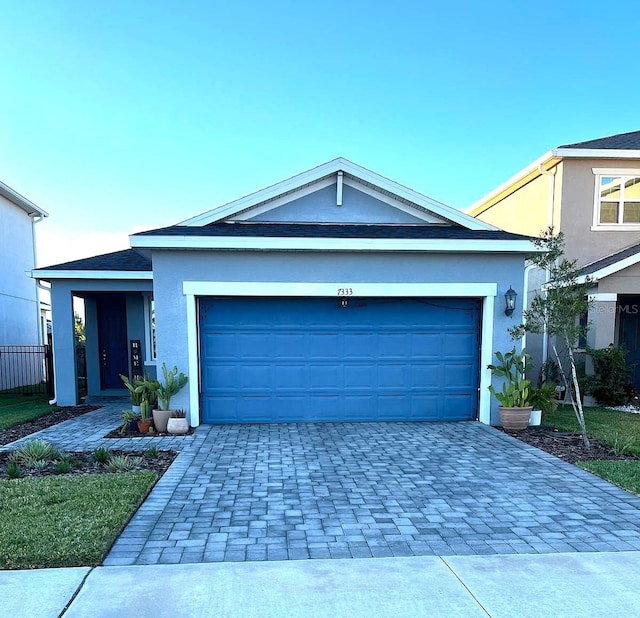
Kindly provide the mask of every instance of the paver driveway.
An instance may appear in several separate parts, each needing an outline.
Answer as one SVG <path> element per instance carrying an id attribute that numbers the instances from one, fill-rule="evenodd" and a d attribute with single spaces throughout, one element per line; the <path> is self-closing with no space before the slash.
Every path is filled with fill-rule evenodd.
<path id="1" fill-rule="evenodd" d="M 184 450 L 121 535 L 104 563 L 108 565 L 248 560 L 510 553 L 539 553 L 569 551 L 610 551 L 640 549 L 640 499 L 600 479 L 486 426 L 470 423 L 364 423 L 202 426 L 185 445 Z"/>

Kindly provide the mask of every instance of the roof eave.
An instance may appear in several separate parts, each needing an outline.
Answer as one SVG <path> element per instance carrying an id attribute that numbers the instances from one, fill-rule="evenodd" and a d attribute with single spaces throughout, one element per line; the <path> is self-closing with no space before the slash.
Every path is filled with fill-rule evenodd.
<path id="1" fill-rule="evenodd" d="M 611 159 L 640 159 L 640 150 L 618 149 L 598 149 L 576 148 L 557 148 L 551 151 L 557 158 L 588 158 Z"/>
<path id="2" fill-rule="evenodd" d="M 106 270 L 56 269 L 44 269 L 35 269 L 31 271 L 30 276 L 37 280 L 68 279 L 95 279 L 118 280 L 153 280 L 153 273 L 150 271 L 128 271 Z"/>
<path id="3" fill-rule="evenodd" d="M 4 183 L 0 182 L 0 195 L 23 210 L 29 215 L 32 215 L 44 217 L 48 217 L 48 213 L 20 194 Z"/>
<path id="4" fill-rule="evenodd" d="M 137 248 L 179 250 L 240 250 L 263 251 L 355 251 L 416 252 L 463 252 L 520 253 L 531 254 L 541 252 L 532 241 L 524 239 L 507 240 L 503 239 L 446 239 L 386 238 L 341 238 L 275 237 L 167 236 L 131 236 L 131 246 Z"/>
<path id="5" fill-rule="evenodd" d="M 497 203 L 518 189 L 541 175 L 540 168 L 551 169 L 560 162 L 561 158 L 554 150 L 550 150 L 525 167 L 494 189 L 475 202 L 465 210 L 466 214 L 474 218 Z"/>

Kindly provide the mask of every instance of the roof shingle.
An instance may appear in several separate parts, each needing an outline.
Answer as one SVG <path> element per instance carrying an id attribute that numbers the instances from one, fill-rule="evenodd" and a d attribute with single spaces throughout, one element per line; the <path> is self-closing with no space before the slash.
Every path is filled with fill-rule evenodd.
<path id="1" fill-rule="evenodd" d="M 127 271 L 134 272 L 139 271 L 143 272 L 152 270 L 152 266 L 151 261 L 142 255 L 135 249 L 124 250 L 90 257 L 83 259 L 71 261 L 42 268 L 35 270 L 85 270 L 108 271 Z"/>
<path id="2" fill-rule="evenodd" d="M 173 226 L 137 233 L 136 237 L 153 236 L 255 237 L 310 238 L 359 238 L 396 239 L 401 238 L 430 239 L 528 240 L 528 237 L 497 230 L 473 230 L 457 226 L 429 225 L 384 225 L 362 224 L 316 224 L 294 223 L 272 223 L 224 222 L 202 226 Z"/>
<path id="3" fill-rule="evenodd" d="M 628 150 L 640 150 L 640 131 L 633 131 L 604 137 L 581 142 L 559 146 L 558 148 L 579 149 L 605 149 Z"/>

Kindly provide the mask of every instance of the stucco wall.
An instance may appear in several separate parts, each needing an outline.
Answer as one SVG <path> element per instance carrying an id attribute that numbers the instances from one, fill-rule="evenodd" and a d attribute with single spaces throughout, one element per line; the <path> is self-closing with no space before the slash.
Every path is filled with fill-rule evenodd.
<path id="1" fill-rule="evenodd" d="M 537 236 L 555 220 L 554 225 L 558 225 L 558 213 L 555 207 L 558 203 L 563 174 L 562 164 L 556 166 L 555 180 L 546 175 L 539 176 L 513 193 L 507 196 L 480 214 L 477 218 L 507 231 L 533 236 Z M 550 208 L 550 185 L 553 181 L 554 185 L 554 201 L 553 214 Z"/>
<path id="2" fill-rule="evenodd" d="M 424 223 L 424 221 L 398 209 L 390 207 L 385 203 L 347 185 L 343 185 L 343 197 L 341 207 L 336 204 L 336 185 L 334 184 L 297 199 L 251 218 L 250 221 L 287 222 L 300 222 L 339 223 L 343 222 L 364 223 Z"/>
<path id="3" fill-rule="evenodd" d="M 158 364 L 165 362 L 169 366 L 177 365 L 181 371 L 187 372 L 188 362 L 186 303 L 183 293 L 183 281 L 254 282 L 275 281 L 373 283 L 389 282 L 400 283 L 478 283 L 497 282 L 498 290 L 495 307 L 493 350 L 509 350 L 514 344 L 507 332 L 507 328 L 520 321 L 521 315 L 519 308 L 510 319 L 504 315 L 504 294 L 511 284 L 519 293 L 518 301 L 522 300 L 523 270 L 524 257 L 517 255 L 406 254 L 372 253 L 236 252 L 155 251 L 153 255 Z M 189 408 L 188 392 L 185 388 L 175 399 L 175 407 Z M 492 422 L 497 423 L 497 403 L 492 401 Z M 189 376 L 192 381 L 198 376 Z"/>
<path id="4" fill-rule="evenodd" d="M 562 214 L 561 229 L 565 235 L 566 254 L 574 258 L 581 265 L 594 261 L 640 241 L 640 231 L 626 231 L 622 229 L 613 231 L 592 231 L 595 196 L 595 176 L 592 168 L 611 168 L 640 169 L 640 161 L 607 159 L 567 159 L 564 163 L 564 178 L 562 194 Z"/>
<path id="5" fill-rule="evenodd" d="M 35 267 L 34 261 L 32 221 L 24 211 L 1 196 L 0 198 L 0 345 L 39 345 L 39 309 L 37 301 L 36 282 L 25 274 Z"/>
<path id="6" fill-rule="evenodd" d="M 640 264 L 636 264 L 609 276 L 599 281 L 597 291 L 601 293 L 634 294 L 640 294 Z"/>

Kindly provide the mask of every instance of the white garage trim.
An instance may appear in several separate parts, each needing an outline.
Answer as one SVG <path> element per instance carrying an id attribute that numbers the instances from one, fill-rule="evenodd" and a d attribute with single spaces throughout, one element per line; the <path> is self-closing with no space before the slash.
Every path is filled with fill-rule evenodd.
<path id="1" fill-rule="evenodd" d="M 186 281 L 182 283 L 184 295 L 209 296 L 256 296 L 335 297 L 342 296 L 365 297 L 481 297 L 497 295 L 497 284 L 493 283 L 357 283 L 345 281 L 314 283 L 304 282 L 214 282 Z"/>
<path id="2" fill-rule="evenodd" d="M 352 283 L 346 282 L 320 283 L 298 282 L 238 282 L 184 281 L 183 292 L 186 299 L 190 409 L 189 416 L 191 426 L 200 425 L 199 392 L 199 357 L 197 296 L 296 297 L 438 297 L 462 297 L 483 298 L 480 368 L 480 387 L 478 413 L 480 422 L 490 425 L 490 394 L 488 390 L 492 375 L 486 368 L 492 361 L 493 338 L 494 300 L 497 293 L 497 283 Z"/>

